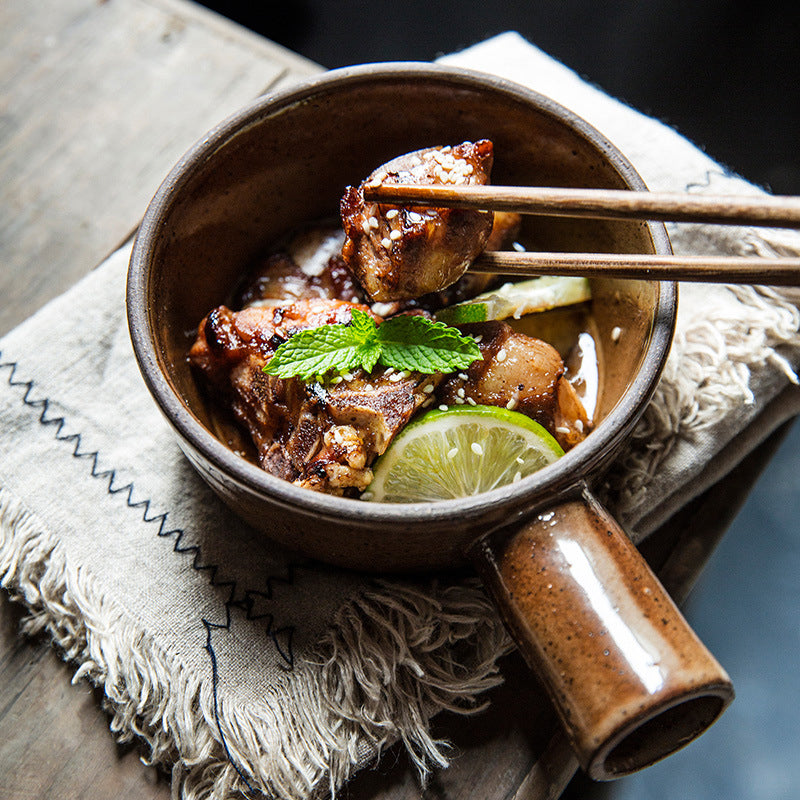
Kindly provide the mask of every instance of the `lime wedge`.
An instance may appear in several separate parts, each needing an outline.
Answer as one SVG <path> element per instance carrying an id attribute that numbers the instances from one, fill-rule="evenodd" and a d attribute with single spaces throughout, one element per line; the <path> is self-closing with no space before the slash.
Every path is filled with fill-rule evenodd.
<path id="1" fill-rule="evenodd" d="M 518 319 L 523 315 L 587 301 L 592 297 L 589 280 L 582 277 L 560 276 L 543 276 L 518 283 L 507 283 L 496 289 L 477 296 L 470 300 L 442 309 L 436 313 L 436 319 L 450 325 L 514 318 Z"/>
<path id="2" fill-rule="evenodd" d="M 362 498 L 366 500 L 399 503 L 442 500 L 469 496 L 517 481 L 551 463 L 564 453 L 555 439 L 540 425 L 525 415 L 494 406 L 466 406 L 456 405 L 444 410 L 434 410 L 406 427 L 374 465 L 374 478 Z"/>

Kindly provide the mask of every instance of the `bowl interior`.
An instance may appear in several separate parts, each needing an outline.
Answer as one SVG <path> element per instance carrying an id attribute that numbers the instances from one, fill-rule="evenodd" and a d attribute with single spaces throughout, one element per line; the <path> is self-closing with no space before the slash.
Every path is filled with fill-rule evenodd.
<path id="1" fill-rule="evenodd" d="M 255 255 L 301 224 L 336 215 L 345 186 L 358 182 L 380 164 L 401 153 L 428 146 L 489 137 L 496 147 L 492 183 L 525 185 L 642 188 L 641 181 L 614 149 L 582 122 L 549 101 L 492 79 L 425 66 L 348 71 L 276 98 L 260 100 L 226 122 L 190 151 L 167 179 L 149 209 L 137 240 L 132 267 L 140 276 L 128 303 L 141 303 L 144 332 L 133 333 L 148 342 L 149 356 L 136 351 L 152 389 L 156 372 L 167 384 L 154 392 L 170 417 L 176 406 L 194 423 L 211 429 L 208 411 L 186 358 L 198 324 L 211 308 L 225 301 Z M 598 416 L 607 417 L 625 401 L 633 408 L 642 400 L 630 394 L 647 356 L 661 295 L 659 283 L 600 280 L 594 283 L 594 314 L 604 368 Z M 669 248 L 663 227 L 634 222 L 526 217 L 521 238 L 532 248 L 559 251 L 652 252 Z M 593 434 L 599 453 L 619 431 L 600 436 Z M 202 459 L 202 443 L 193 442 L 194 458 Z M 611 331 L 618 326 L 626 333 L 615 342 Z M 649 378 L 640 389 L 648 392 L 654 379 Z M 172 393 L 171 406 L 163 401 L 166 392 Z M 289 489 L 282 501 L 294 502 Z M 264 476 L 267 488 L 277 483 Z"/>

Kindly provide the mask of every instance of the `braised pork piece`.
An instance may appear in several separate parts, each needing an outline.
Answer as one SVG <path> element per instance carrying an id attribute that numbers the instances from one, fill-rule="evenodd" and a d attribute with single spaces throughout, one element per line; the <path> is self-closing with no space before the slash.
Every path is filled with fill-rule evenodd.
<path id="1" fill-rule="evenodd" d="M 546 428 L 566 451 L 583 439 L 590 423 L 586 412 L 572 385 L 565 375 L 565 365 L 559 353 L 548 343 L 515 331 L 508 323 L 493 321 L 460 325 L 458 329 L 478 339 L 482 359 L 474 361 L 466 371 L 447 375 L 436 391 L 438 400 L 448 406 L 465 402 L 503 407 L 525 414 Z"/>
<path id="2" fill-rule="evenodd" d="M 486 289 L 493 276 L 465 274 L 448 287 L 425 294 L 417 283 L 420 295 L 398 300 L 386 283 L 378 294 L 389 301 L 369 305 L 375 287 L 383 280 L 386 254 L 373 253 L 378 236 L 396 244 L 387 263 L 391 269 L 400 254 L 417 269 L 436 271 L 428 251 L 446 250 L 453 263 L 474 258 L 475 241 L 491 249 L 509 247 L 519 229 L 518 215 L 499 214 L 467 223 L 435 209 L 429 216 L 410 209 L 376 209 L 364 207 L 345 221 L 345 231 L 321 225 L 297 233 L 283 248 L 258 261 L 232 299 L 232 305 L 215 308 L 201 322 L 189 356 L 217 405 L 229 411 L 254 445 L 258 464 L 271 474 L 315 491 L 356 497 L 372 482 L 372 465 L 419 410 L 435 405 L 483 404 L 513 409 L 541 423 L 566 450 L 582 440 L 592 424 L 570 380 L 560 353 L 544 341 L 517 331 L 505 322 L 484 322 L 458 326 L 479 343 L 481 358 L 461 372 L 425 374 L 376 366 L 368 375 L 361 368 L 317 380 L 275 377 L 263 371 L 281 344 L 300 331 L 329 324 L 349 324 L 354 308 L 370 315 L 379 324 L 388 316 L 407 313 L 429 316 L 444 306 L 473 297 Z M 429 180 L 443 180 L 433 165 L 441 166 L 444 155 L 474 167 L 459 166 L 457 180 L 486 180 L 491 163 L 491 143 L 480 142 L 451 148 L 433 148 L 396 159 L 381 171 L 403 180 L 403 170 L 424 171 Z M 350 269 L 355 251 L 372 259 L 367 275 Z M 358 199 L 350 188 L 341 208 L 357 209 Z M 459 230 L 472 245 L 450 245 L 453 230 Z M 356 224 L 363 235 L 351 235 Z"/>
<path id="3" fill-rule="evenodd" d="M 336 299 L 313 298 L 284 305 L 253 307 L 234 312 L 223 305 L 213 310 L 200 324 L 196 340 L 189 354 L 191 363 L 202 372 L 218 399 L 248 431 L 256 447 L 259 464 L 268 472 L 306 488 L 334 494 L 351 494 L 365 489 L 373 477 L 370 466 L 421 405 L 428 400 L 442 376 L 397 372 L 380 368 L 367 375 L 361 370 L 329 383 L 305 382 L 298 378 L 282 379 L 265 374 L 263 370 L 279 345 L 300 330 L 333 323 L 348 323 L 353 307 L 368 312 L 368 307 Z"/>
<path id="4" fill-rule="evenodd" d="M 365 201 L 363 191 L 366 184 L 390 184 L 413 183 L 463 185 L 488 184 L 493 160 L 493 146 L 489 140 L 474 142 L 465 142 L 460 145 L 422 149 L 396 158 L 376 170 L 357 187 L 348 187 L 340 207 L 346 239 L 342 252 L 343 257 L 368 296 L 377 301 L 391 301 L 419 297 L 451 285 L 463 275 L 468 266 L 484 249 L 492 229 L 492 212 L 457 209 L 438 209 L 389 206 Z"/>

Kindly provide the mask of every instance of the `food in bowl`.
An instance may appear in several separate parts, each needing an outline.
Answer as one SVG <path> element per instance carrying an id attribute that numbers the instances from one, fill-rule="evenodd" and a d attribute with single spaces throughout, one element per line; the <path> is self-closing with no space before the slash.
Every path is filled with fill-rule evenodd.
<path id="1" fill-rule="evenodd" d="M 489 180 L 493 159 L 493 144 L 486 139 L 452 146 L 426 148 L 400 156 L 381 166 L 357 187 L 349 186 L 341 202 L 341 215 L 346 238 L 342 251 L 342 256 L 369 297 L 377 301 L 412 299 L 440 290 L 456 282 L 486 246 L 493 227 L 493 212 L 459 209 L 387 206 L 365 200 L 364 189 L 367 185 L 407 183 L 451 185 L 485 185 Z"/>
<path id="2" fill-rule="evenodd" d="M 484 250 L 513 246 L 520 221 L 516 215 L 446 209 L 407 208 L 364 202 L 362 187 L 369 181 L 410 179 L 427 183 L 487 181 L 491 167 L 492 143 L 485 140 L 414 151 L 377 168 L 360 186 L 347 189 L 340 205 L 343 227 L 321 224 L 302 230 L 258 260 L 228 303 L 212 309 L 201 322 L 188 359 L 202 378 L 218 416 L 231 418 L 244 434 L 233 446 L 268 472 L 309 490 L 375 500 L 374 466 L 408 424 L 433 407 L 440 412 L 464 406 L 504 411 L 503 423 L 521 431 L 535 424 L 539 443 L 528 440 L 509 465 L 502 464 L 495 482 L 518 480 L 547 463 L 529 458 L 533 452 L 559 455 L 584 439 L 591 426 L 588 372 L 597 370 L 586 311 L 559 316 L 551 332 L 562 352 L 533 332 L 528 317 L 507 321 L 488 318 L 479 298 L 499 282 L 496 276 L 464 274 L 466 266 Z M 438 312 L 483 307 L 484 319 L 450 327 L 435 318 Z M 483 483 L 459 478 L 442 490 L 448 497 L 482 490 Z M 432 458 L 442 466 L 454 460 L 458 447 L 443 438 Z M 539 287 L 531 281 L 517 284 L 517 309 Z M 485 438 L 468 443 L 472 453 L 483 455 Z M 472 437 L 484 437 L 488 426 L 476 426 Z M 562 302 L 588 299 L 562 292 Z M 480 462 L 466 466 L 462 472 L 486 469 Z M 409 501 L 420 499 L 406 489 L 403 497 Z M 376 486 L 386 484 L 385 467 Z"/>

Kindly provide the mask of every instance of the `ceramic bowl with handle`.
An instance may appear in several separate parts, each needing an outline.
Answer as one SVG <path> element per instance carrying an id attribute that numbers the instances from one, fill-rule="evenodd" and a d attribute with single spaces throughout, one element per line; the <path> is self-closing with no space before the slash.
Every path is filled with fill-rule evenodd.
<path id="1" fill-rule="evenodd" d="M 175 166 L 148 207 L 133 249 L 128 280 L 128 314 L 133 344 L 144 379 L 192 464 L 229 507 L 262 535 L 328 563 L 380 573 L 444 568 L 473 561 L 524 655 L 549 691 L 584 768 L 595 778 L 608 779 L 645 767 L 693 739 L 716 719 L 733 696 L 729 678 L 695 636 L 625 534 L 592 495 L 592 487 L 635 425 L 656 385 L 670 346 L 676 311 L 676 287 L 669 283 L 600 279 L 592 281 L 592 311 L 600 351 L 601 383 L 594 431 L 554 464 L 516 483 L 468 498 L 430 503 L 383 504 L 319 494 L 274 477 L 233 451 L 219 435 L 186 356 L 198 323 L 214 307 L 226 301 L 254 258 L 297 226 L 335 216 L 343 190 L 398 154 L 429 146 L 486 138 L 495 144 L 494 184 L 645 189 L 626 157 L 587 123 L 547 98 L 494 77 L 436 65 L 402 63 L 336 70 L 282 93 L 260 98 L 206 134 Z M 667 253 L 671 248 L 663 225 L 641 222 L 555 218 L 526 216 L 520 238 L 542 250 Z"/>

